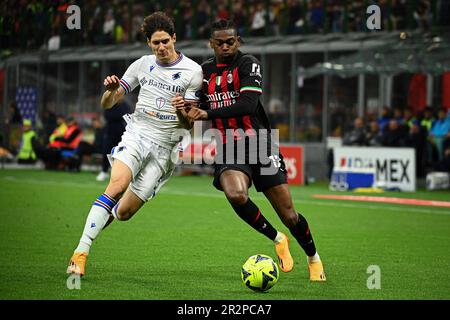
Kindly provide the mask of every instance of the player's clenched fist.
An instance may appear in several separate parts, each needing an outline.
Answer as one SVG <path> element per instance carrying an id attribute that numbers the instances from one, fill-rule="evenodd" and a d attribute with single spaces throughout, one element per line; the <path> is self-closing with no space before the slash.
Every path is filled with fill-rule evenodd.
<path id="1" fill-rule="evenodd" d="M 104 85 L 106 90 L 111 91 L 113 91 L 119 88 L 120 85 L 118 76 L 112 75 L 111 76 L 107 76 L 104 80 Z"/>
<path id="2" fill-rule="evenodd" d="M 177 109 L 182 109 L 186 106 L 185 105 L 184 97 L 177 93 L 175 97 L 171 99 L 171 105 Z"/>
<path id="3" fill-rule="evenodd" d="M 201 120 L 207 120 L 208 118 L 207 112 L 203 110 L 196 107 L 192 107 L 189 111 L 187 115 L 188 119 L 192 120 L 190 121 Z"/>

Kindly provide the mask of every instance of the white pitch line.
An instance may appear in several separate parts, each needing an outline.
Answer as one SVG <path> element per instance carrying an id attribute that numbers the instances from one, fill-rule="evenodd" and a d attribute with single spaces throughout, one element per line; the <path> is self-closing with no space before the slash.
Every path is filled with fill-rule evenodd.
<path id="1" fill-rule="evenodd" d="M 336 202 L 301 199 L 297 199 L 293 198 L 293 202 L 297 204 L 304 204 L 322 206 L 339 207 L 357 209 L 379 210 L 396 211 L 394 212 L 402 211 L 406 212 L 439 214 L 440 215 L 450 215 L 450 210 L 446 210 L 419 208 L 405 205 L 391 206 L 382 206 L 370 205 L 359 203 L 354 203 Z M 97 188 L 102 186 L 98 183 L 88 183 L 64 182 L 48 180 L 26 179 L 21 179 L 11 176 L 0 177 L 0 180 L 15 182 L 19 182 L 31 184 L 42 185 L 62 186 L 84 188 L 88 187 Z M 169 187 L 163 187 L 161 191 L 160 190 L 161 195 L 167 194 L 174 195 L 190 196 L 205 197 L 221 199 L 225 199 L 221 193 L 214 191 L 210 193 L 203 192 L 181 191 L 176 191 Z M 256 196 L 252 195 L 252 199 L 259 200 L 266 200 L 266 198 L 262 196 Z"/>

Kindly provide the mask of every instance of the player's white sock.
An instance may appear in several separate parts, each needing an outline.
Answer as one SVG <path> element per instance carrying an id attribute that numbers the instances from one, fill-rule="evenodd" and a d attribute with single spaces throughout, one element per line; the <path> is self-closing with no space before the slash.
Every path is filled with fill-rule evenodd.
<path id="1" fill-rule="evenodd" d="M 88 254 L 93 241 L 99 234 L 106 224 L 110 216 L 112 207 L 116 204 L 116 201 L 112 198 L 105 194 L 103 194 L 95 201 L 88 215 L 81 239 L 78 246 L 75 250 L 75 252 L 84 252 Z"/>
<path id="2" fill-rule="evenodd" d="M 308 257 L 308 263 L 312 263 L 316 262 L 321 261 L 320 258 L 320 257 L 317 252 L 316 252 L 314 256 Z"/>
<path id="3" fill-rule="evenodd" d="M 280 243 L 284 238 L 284 235 L 282 233 L 278 232 L 277 231 L 277 236 L 275 237 L 274 242 L 276 244 Z"/>

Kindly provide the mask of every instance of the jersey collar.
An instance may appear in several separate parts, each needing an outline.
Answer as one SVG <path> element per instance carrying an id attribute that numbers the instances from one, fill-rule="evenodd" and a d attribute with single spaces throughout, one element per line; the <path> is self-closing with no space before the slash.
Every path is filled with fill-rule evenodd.
<path id="1" fill-rule="evenodd" d="M 183 55 L 182 53 L 177 51 L 178 55 L 179 55 L 177 59 L 173 62 L 169 64 L 163 64 L 157 61 L 159 60 L 155 59 L 157 65 L 161 67 L 168 68 L 166 67 L 171 67 L 177 64 L 183 59 Z"/>
<path id="2" fill-rule="evenodd" d="M 225 67 L 231 65 L 233 65 L 236 60 L 239 59 L 240 56 L 242 56 L 242 52 L 239 50 L 238 50 L 235 56 L 231 62 L 229 63 L 218 63 L 216 58 L 214 58 L 214 60 L 217 68 L 218 67 Z"/>

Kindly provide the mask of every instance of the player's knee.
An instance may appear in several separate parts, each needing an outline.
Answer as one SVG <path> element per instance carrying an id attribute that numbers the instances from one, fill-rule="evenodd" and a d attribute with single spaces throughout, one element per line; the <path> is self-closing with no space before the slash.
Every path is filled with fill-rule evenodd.
<path id="1" fill-rule="evenodd" d="M 118 211 L 117 209 L 116 217 L 117 217 L 119 221 L 127 221 L 131 218 L 133 214 L 130 208 L 120 208 L 120 206 Z"/>
<path id="2" fill-rule="evenodd" d="M 232 191 L 226 192 L 226 196 L 229 202 L 234 206 L 241 206 L 247 203 L 248 201 L 248 194 L 244 191 L 238 190 L 234 190 Z"/>

